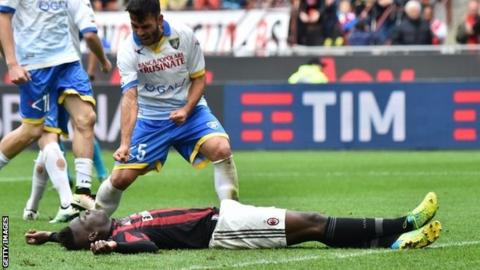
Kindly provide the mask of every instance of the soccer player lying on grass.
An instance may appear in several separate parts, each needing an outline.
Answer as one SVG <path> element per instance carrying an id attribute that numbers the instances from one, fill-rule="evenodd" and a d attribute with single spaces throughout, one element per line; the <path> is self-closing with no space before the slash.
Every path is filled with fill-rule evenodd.
<path id="1" fill-rule="evenodd" d="M 39 245 L 49 241 L 61 243 L 68 250 L 89 249 L 95 254 L 115 252 L 126 253 L 154 252 L 160 249 L 203 248 L 225 248 L 229 249 L 248 248 L 273 248 L 284 247 L 310 241 L 319 241 L 331 247 L 408 249 L 409 248 L 423 248 L 434 242 L 439 236 L 441 229 L 440 221 L 431 221 L 439 207 L 436 194 L 430 191 L 418 207 L 405 216 L 394 219 L 370 218 L 343 218 L 329 217 L 315 213 L 296 212 L 272 207 L 258 207 L 243 205 L 233 200 L 222 200 L 219 212 L 216 208 L 190 209 L 161 209 L 143 212 L 121 219 L 111 219 L 101 210 L 87 210 L 70 222 L 69 226 L 58 232 L 36 231 L 30 230 L 25 234 L 27 244 Z"/>

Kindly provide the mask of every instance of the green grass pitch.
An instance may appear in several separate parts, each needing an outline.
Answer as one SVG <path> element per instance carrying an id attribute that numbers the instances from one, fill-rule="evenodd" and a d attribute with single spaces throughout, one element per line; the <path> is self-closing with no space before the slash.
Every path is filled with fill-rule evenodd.
<path id="1" fill-rule="evenodd" d="M 428 249 L 399 252 L 383 250 L 330 249 L 319 243 L 309 243 L 285 249 L 267 250 L 170 250 L 148 255 L 122 255 L 118 254 L 95 256 L 88 251 L 67 252 L 55 244 L 49 243 L 41 247 L 25 245 L 23 235 L 28 228 L 59 230 L 63 225 L 51 225 L 46 221 L 56 213 L 59 199 L 50 184 L 40 205 L 40 221 L 26 222 L 20 218 L 30 190 L 30 178 L 35 152 L 23 152 L 0 173 L 0 215 L 8 215 L 10 219 L 10 269 L 257 269 L 478 269 L 480 262 L 480 152 L 475 151 L 417 152 L 370 152 L 366 151 L 350 152 L 236 152 L 235 157 L 240 180 L 240 198 L 243 203 L 267 206 L 273 205 L 296 210 L 315 211 L 338 216 L 355 216 L 394 217 L 404 214 L 417 205 L 428 191 L 436 191 L 439 197 L 440 208 L 436 218 L 442 222 L 443 230 L 439 240 Z M 142 210 L 163 207 L 197 207 L 218 205 L 214 191 L 211 166 L 201 171 L 193 169 L 173 151 L 161 173 L 153 173 L 139 178 L 124 194 L 120 207 L 114 215 L 118 217 Z M 104 152 L 107 163 L 111 167 L 111 153 Z"/>

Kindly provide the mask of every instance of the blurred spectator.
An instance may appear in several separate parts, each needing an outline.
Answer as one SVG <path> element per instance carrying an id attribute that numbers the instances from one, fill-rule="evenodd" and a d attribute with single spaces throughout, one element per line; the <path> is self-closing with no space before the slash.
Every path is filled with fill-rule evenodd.
<path id="1" fill-rule="evenodd" d="M 446 23 L 447 26 L 450 26 L 452 18 L 452 4 L 453 0 L 420 0 L 420 4 L 421 3 L 423 7 L 429 6 L 433 9 L 433 13 L 436 14 L 435 17 Z"/>
<path id="2" fill-rule="evenodd" d="M 322 45 L 324 40 L 323 36 L 321 23 L 320 18 L 320 14 L 323 8 L 322 2 L 320 2 L 324 0 L 300 0 L 298 9 L 296 27 L 297 25 L 296 34 L 296 38 L 297 44 L 310 46 L 315 45 Z"/>
<path id="3" fill-rule="evenodd" d="M 92 3 L 93 3 L 93 7 L 95 11 L 117 11 L 119 10 L 119 6 L 117 0 L 93 0 Z"/>
<path id="4" fill-rule="evenodd" d="M 355 26 L 353 31 L 347 36 L 347 44 L 353 46 L 361 46 L 372 45 L 373 43 L 373 38 L 372 34 L 369 30 L 368 27 L 363 20 L 358 22 Z"/>
<path id="5" fill-rule="evenodd" d="M 433 35 L 433 39 L 432 43 L 435 45 L 439 44 L 443 44 L 447 35 L 447 24 L 438 19 L 434 17 L 434 10 L 432 6 L 428 4 L 423 7 L 423 9 L 422 16 L 424 20 L 428 22 L 430 25 L 430 29 Z"/>
<path id="6" fill-rule="evenodd" d="M 160 4 L 160 6 L 161 10 L 165 10 L 168 9 L 168 0 L 159 0 Z M 123 3 L 126 5 L 126 3 L 127 5 L 128 0 L 126 0 L 127 2 Z"/>
<path id="7" fill-rule="evenodd" d="M 392 0 L 367 0 L 365 4 L 364 10 L 360 13 L 360 18 L 365 20 L 372 34 L 374 44 L 382 45 L 391 43 L 391 36 L 397 20 L 398 16 L 397 4 Z"/>
<path id="8" fill-rule="evenodd" d="M 271 7 L 288 7 L 290 2 L 289 0 L 272 0 L 271 5 Z"/>
<path id="9" fill-rule="evenodd" d="M 365 8 L 366 2 L 366 0 L 351 0 L 352 9 L 354 13 L 358 16 Z"/>
<path id="10" fill-rule="evenodd" d="M 193 0 L 193 6 L 194 10 L 214 10 L 219 9 L 221 4 L 221 0 Z"/>
<path id="11" fill-rule="evenodd" d="M 401 24 L 395 27 L 392 38 L 392 44 L 399 45 L 425 45 L 432 44 L 433 38 L 429 23 L 421 18 L 421 5 L 418 1 L 414 0 L 409 0 L 405 6 L 405 11 L 406 17 L 402 20 Z"/>
<path id="12" fill-rule="evenodd" d="M 464 20 L 457 28 L 457 32 L 456 37 L 457 42 L 463 44 L 479 44 L 480 30 L 479 4 L 477 0 L 471 0 L 468 2 L 467 11 Z"/>
<path id="13" fill-rule="evenodd" d="M 288 84 L 299 84 L 297 83 L 313 84 L 328 83 L 328 78 L 322 70 L 323 65 L 319 58 L 312 58 L 305 64 L 299 66 L 298 70 L 291 75 L 288 80 Z"/>
<path id="14" fill-rule="evenodd" d="M 356 21 L 356 17 L 355 13 L 352 12 L 352 8 L 350 0 L 340 0 L 338 8 L 338 12 L 337 16 L 343 33 L 345 34 L 347 33 L 354 28 Z"/>
<path id="15" fill-rule="evenodd" d="M 289 1 L 287 0 L 246 0 L 246 9 L 262 9 L 275 7 L 284 6 L 288 6 Z"/>
<path id="16" fill-rule="evenodd" d="M 298 43 L 299 30 L 301 30 L 298 25 L 299 21 L 298 19 L 299 17 L 299 10 L 300 0 L 291 0 L 291 7 L 290 12 L 289 25 L 287 41 L 290 46 L 291 46 Z"/>
<path id="17" fill-rule="evenodd" d="M 188 1 L 189 0 L 161 0 L 161 5 L 164 1 L 165 3 L 164 5 L 168 8 L 166 9 L 176 11 L 180 10 L 184 10 L 187 9 Z"/>
<path id="18" fill-rule="evenodd" d="M 376 0 L 356 0 L 354 3 L 355 6 L 354 7 L 355 13 L 360 20 L 364 20 L 368 17 L 376 2 Z"/>
<path id="19" fill-rule="evenodd" d="M 328 46 L 339 46 L 344 45 L 344 39 L 342 33 L 341 27 L 338 20 L 337 13 L 337 6 L 335 0 L 324 0 L 324 7 L 321 13 L 321 17 L 320 19 L 322 27 L 322 32 L 325 40 L 323 45 Z"/>
<path id="20" fill-rule="evenodd" d="M 225 9 L 241 9 L 245 7 L 246 7 L 247 0 L 223 0 L 222 3 L 222 8 Z"/>
<path id="21" fill-rule="evenodd" d="M 337 12 L 335 0 L 301 0 L 297 3 L 293 1 L 290 23 L 290 42 L 295 41 L 297 44 L 310 46 L 331 45 L 342 45 L 343 39 L 341 35 L 341 31 L 336 12 Z"/>

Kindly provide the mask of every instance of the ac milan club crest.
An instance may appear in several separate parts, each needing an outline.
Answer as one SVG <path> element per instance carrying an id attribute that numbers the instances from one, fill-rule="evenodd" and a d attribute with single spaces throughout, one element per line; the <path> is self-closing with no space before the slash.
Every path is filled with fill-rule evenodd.
<path id="1" fill-rule="evenodd" d="M 277 218 L 271 218 L 267 219 L 266 223 L 271 226 L 274 226 L 279 224 L 279 219 Z"/>

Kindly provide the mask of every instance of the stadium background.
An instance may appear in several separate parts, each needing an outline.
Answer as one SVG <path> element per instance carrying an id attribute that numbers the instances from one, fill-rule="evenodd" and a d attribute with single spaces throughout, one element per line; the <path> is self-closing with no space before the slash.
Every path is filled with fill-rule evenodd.
<path id="1" fill-rule="evenodd" d="M 259 205 L 273 205 L 299 210 L 312 210 L 340 216 L 390 216 L 403 214 L 416 204 L 427 191 L 434 190 L 439 194 L 441 207 L 438 216 L 445 228 L 441 238 L 431 249 L 419 252 L 392 253 L 384 250 L 328 250 L 320 244 L 312 243 L 285 250 L 241 251 L 165 251 L 157 255 L 117 256 L 92 257 L 88 252 L 63 253 L 54 244 L 39 248 L 25 245 L 22 235 L 28 228 L 56 230 L 63 226 L 46 224 L 59 208 L 54 188 L 48 189 L 40 207 L 41 219 L 27 224 L 20 218 L 30 189 L 30 175 L 35 151 L 25 151 L 1 172 L 0 183 L 1 198 L 0 213 L 10 217 L 10 268 L 15 269 L 35 268 L 46 269 L 126 269 L 142 265 L 143 269 L 249 269 L 363 269 L 408 268 L 473 269 L 479 266 L 480 239 L 477 232 L 479 216 L 478 205 L 479 154 L 478 111 L 480 105 L 479 46 L 454 45 L 451 34 L 446 45 L 433 46 L 289 47 L 286 42 L 289 10 L 285 7 L 274 10 L 198 11 L 166 12 L 166 19 L 184 20 L 196 29 L 206 53 L 208 87 L 206 93 L 210 106 L 231 135 L 241 184 L 242 202 Z M 192 170 L 177 154 L 171 154 L 166 169 L 159 174 L 147 174 L 127 191 L 115 216 L 123 216 L 137 211 L 159 207 L 184 207 L 217 205 L 212 183 L 212 171 L 208 169 L 200 171 Z M 104 149 L 104 157 L 109 168 L 112 164 L 111 153 L 118 145 L 120 127 L 118 109 L 120 95 L 118 70 L 109 75 L 97 74 L 94 86 L 98 101 L 96 134 Z M 9 83 L 5 66 L 0 64 L 0 137 L 19 125 L 17 87 Z M 115 63 L 115 44 L 128 33 L 128 22 L 123 13 L 99 13 L 100 35 L 109 41 L 109 57 Z M 312 57 L 319 58 L 325 65 L 324 70 L 331 83 L 322 85 L 287 85 L 287 77 Z M 453 2 L 453 26 L 460 21 L 466 0 Z M 233 43 L 229 25 L 236 25 L 238 32 Z M 305 100 L 327 100 L 313 104 Z"/>
<path id="2" fill-rule="evenodd" d="M 285 1 L 271 2 L 272 8 L 233 9 L 227 10 L 179 11 L 165 10 L 164 15 L 166 20 L 185 23 L 193 28 L 206 55 L 208 85 L 206 93 L 210 106 L 231 135 L 234 149 L 446 149 L 459 149 L 478 148 L 477 124 L 480 88 L 479 52 L 478 45 L 457 45 L 453 40 L 457 24 L 461 23 L 467 2 L 462 0 L 449 3 L 449 11 L 439 16 L 449 24 L 448 35 L 444 44 L 431 46 L 350 46 L 328 47 L 290 46 L 288 40 L 291 10 Z M 96 136 L 105 148 L 113 149 L 118 145 L 119 131 L 118 103 L 120 98 L 118 71 L 115 67 L 113 73 L 106 75 L 97 72 L 94 87 L 98 99 Z M 115 54 L 119 43 L 130 31 L 129 20 L 126 12 L 97 12 L 97 21 L 100 36 L 112 62 L 116 63 Z M 4 135 L 19 124 L 17 88 L 9 83 L 6 68 L 3 64 L 0 68 L 1 86 L 0 135 Z M 288 77 L 313 56 L 323 63 L 323 71 L 329 79 L 330 84 L 304 86 L 300 89 L 286 84 Z M 304 100 L 305 95 L 332 95 L 327 103 L 310 104 Z M 250 104 L 243 102 L 254 92 L 264 94 L 265 102 Z M 280 100 L 277 104 L 270 99 L 277 94 L 291 100 L 287 102 Z"/>

